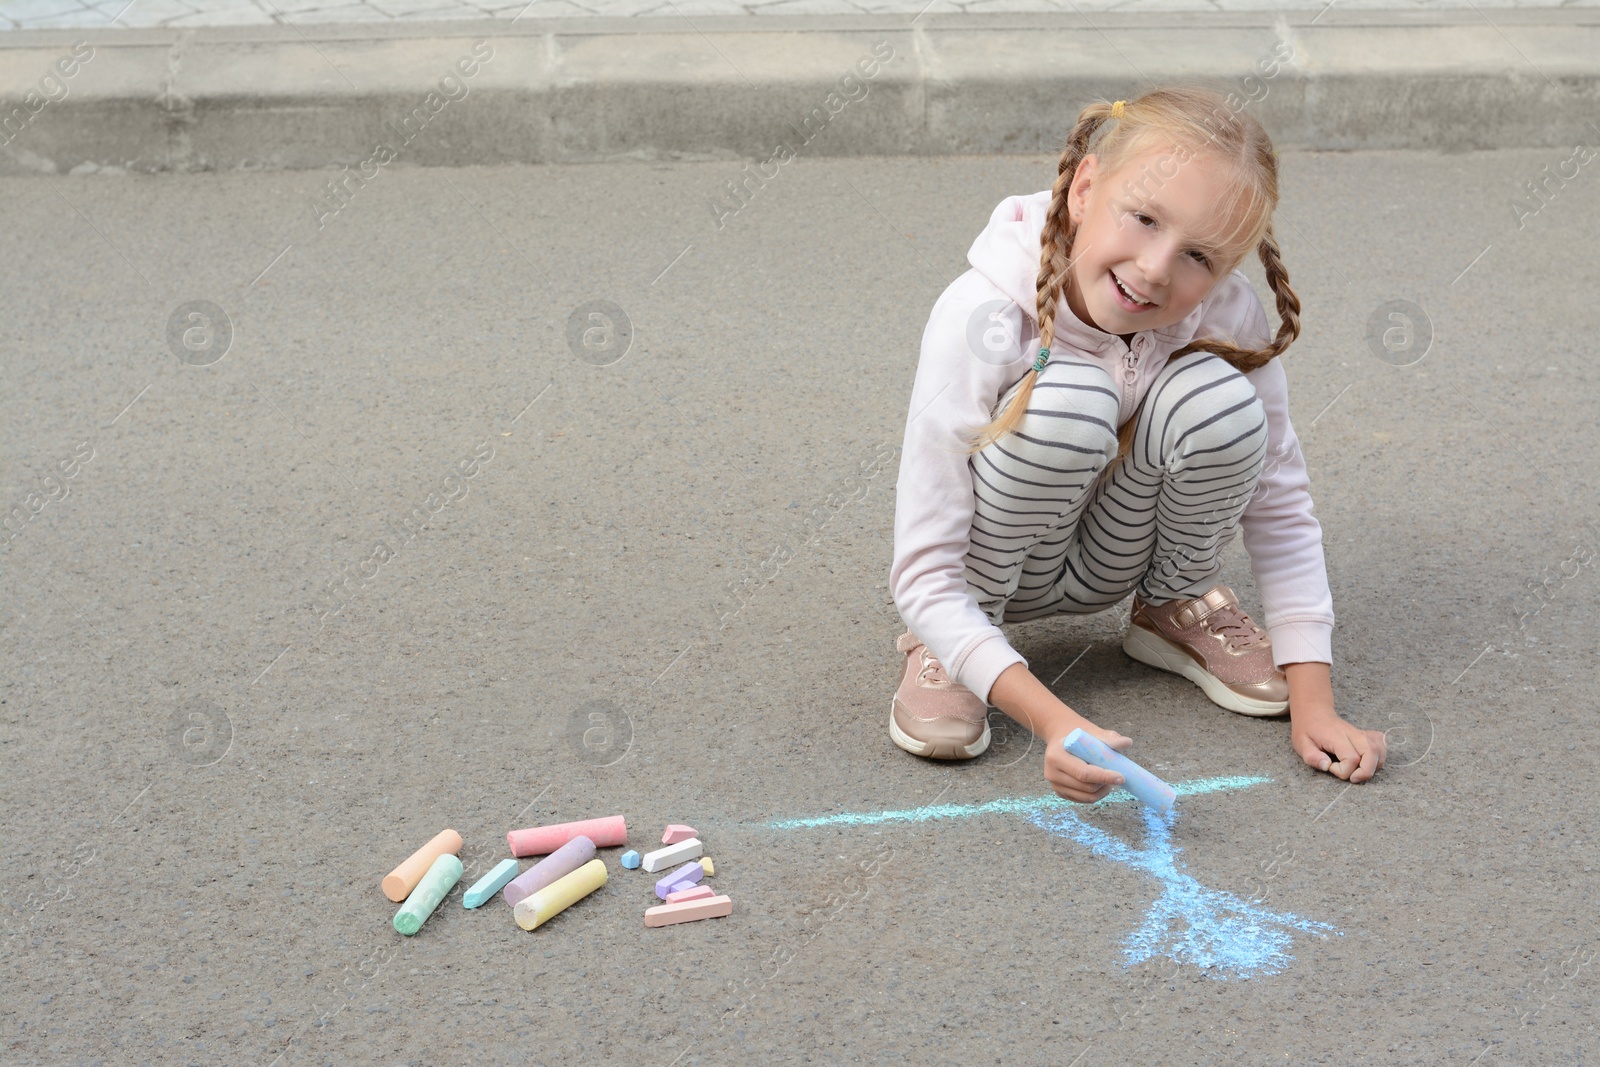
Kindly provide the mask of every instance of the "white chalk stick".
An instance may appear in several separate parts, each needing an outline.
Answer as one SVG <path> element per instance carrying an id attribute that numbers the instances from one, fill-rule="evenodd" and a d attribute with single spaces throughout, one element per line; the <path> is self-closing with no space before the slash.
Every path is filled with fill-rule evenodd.
<path id="1" fill-rule="evenodd" d="M 692 838 L 687 840 L 646 853 L 642 858 L 642 867 L 645 872 L 654 873 L 670 866 L 694 859 L 702 855 L 704 844 L 697 838 Z"/>

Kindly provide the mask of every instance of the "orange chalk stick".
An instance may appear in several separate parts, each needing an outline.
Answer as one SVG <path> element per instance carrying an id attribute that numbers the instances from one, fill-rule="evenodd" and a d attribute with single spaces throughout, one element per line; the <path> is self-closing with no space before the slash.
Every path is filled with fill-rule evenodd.
<path id="1" fill-rule="evenodd" d="M 649 908 L 645 912 L 644 920 L 647 927 L 658 927 L 716 917 L 723 917 L 732 913 L 732 902 L 729 896 L 713 896 L 707 898 L 664 904 Z"/>
<path id="2" fill-rule="evenodd" d="M 405 900 L 427 872 L 438 857 L 445 854 L 459 854 L 463 844 L 461 836 L 452 829 L 445 829 L 409 857 L 382 880 L 381 887 L 387 898 L 395 903 Z"/>
<path id="3" fill-rule="evenodd" d="M 670 904 L 716 896 L 716 891 L 709 886 L 701 884 L 689 888 L 669 893 L 665 899 L 666 903 Z"/>
<path id="4" fill-rule="evenodd" d="M 513 856 L 523 857 L 553 853 L 575 837 L 584 836 L 590 838 L 597 847 L 619 846 L 626 843 L 626 824 L 622 815 L 539 827 L 531 827 L 509 832 L 507 838 Z"/>

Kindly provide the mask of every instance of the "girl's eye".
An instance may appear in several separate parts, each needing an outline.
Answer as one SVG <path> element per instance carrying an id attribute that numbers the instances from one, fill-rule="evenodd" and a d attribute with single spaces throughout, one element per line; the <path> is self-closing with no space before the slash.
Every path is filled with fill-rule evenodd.
<path id="1" fill-rule="evenodd" d="M 1191 253 L 1195 258 L 1197 262 L 1206 267 L 1210 267 L 1210 259 L 1202 252 L 1196 250 Z M 1142 213 L 1134 212 L 1133 215 L 1141 224 L 1154 224 L 1154 220 L 1150 217 Z"/>

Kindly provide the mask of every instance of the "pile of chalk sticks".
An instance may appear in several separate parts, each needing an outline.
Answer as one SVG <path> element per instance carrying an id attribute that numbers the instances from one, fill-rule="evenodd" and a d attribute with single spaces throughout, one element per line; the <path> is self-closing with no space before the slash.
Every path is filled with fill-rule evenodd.
<path id="1" fill-rule="evenodd" d="M 465 891 L 463 907 L 475 910 L 499 892 L 522 929 L 533 930 L 608 883 L 606 863 L 595 856 L 598 848 L 626 845 L 627 831 L 624 816 L 617 816 L 515 830 L 506 834 L 512 857 L 503 860 Z M 703 855 L 703 844 L 693 826 L 668 824 L 660 848 L 642 855 L 631 849 L 620 856 L 621 867 L 656 873 L 679 864 L 655 882 L 654 893 L 663 903 L 645 909 L 645 926 L 658 927 L 724 916 L 732 913 L 732 900 L 701 883 L 716 872 L 713 860 Z M 382 879 L 382 890 L 390 901 L 402 904 L 392 923 L 403 936 L 415 935 L 459 881 L 465 871 L 459 856 L 464 841 L 456 831 L 446 828 Z M 545 857 L 520 874 L 518 859 L 537 856 Z"/>

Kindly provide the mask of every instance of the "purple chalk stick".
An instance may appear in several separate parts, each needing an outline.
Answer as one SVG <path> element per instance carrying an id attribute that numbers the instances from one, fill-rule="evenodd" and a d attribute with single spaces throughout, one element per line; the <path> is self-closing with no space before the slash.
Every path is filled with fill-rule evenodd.
<path id="1" fill-rule="evenodd" d="M 588 837 L 580 835 L 572 839 L 506 885 L 502 895 L 507 904 L 513 907 L 527 897 L 583 866 L 594 858 L 596 850 L 595 842 Z"/>
<path id="2" fill-rule="evenodd" d="M 703 877 L 703 869 L 700 861 L 692 861 L 665 876 L 656 883 L 655 892 L 659 898 L 665 899 L 670 892 L 699 883 Z"/>

